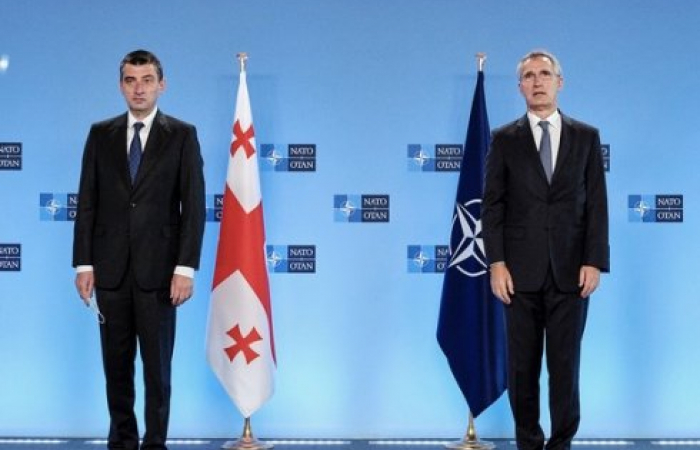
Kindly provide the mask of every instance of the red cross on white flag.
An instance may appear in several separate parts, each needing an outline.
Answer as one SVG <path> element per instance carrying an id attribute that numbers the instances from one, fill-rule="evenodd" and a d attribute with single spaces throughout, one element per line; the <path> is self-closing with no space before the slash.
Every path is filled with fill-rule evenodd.
<path id="1" fill-rule="evenodd" d="M 213 370 L 242 415 L 248 418 L 270 398 L 273 392 L 276 364 L 269 285 L 266 266 L 263 212 L 254 131 L 246 80 L 246 72 L 241 70 L 226 182 L 223 199 L 223 208 L 211 299 L 207 337 L 207 358 Z"/>

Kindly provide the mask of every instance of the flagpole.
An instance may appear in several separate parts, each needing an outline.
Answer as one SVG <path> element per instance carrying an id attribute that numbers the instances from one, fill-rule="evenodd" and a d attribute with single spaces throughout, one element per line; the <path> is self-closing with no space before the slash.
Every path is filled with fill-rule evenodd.
<path id="1" fill-rule="evenodd" d="M 450 449 L 465 450 L 489 450 L 495 448 L 495 444 L 488 441 L 481 441 L 477 436 L 476 429 L 474 425 L 474 418 L 472 413 L 470 410 L 468 420 L 468 427 L 465 435 L 463 439 L 459 441 L 452 442 L 445 444 L 445 447 Z M 486 53 L 480 52 L 475 55 L 477 62 L 477 68 L 479 73 L 483 72 L 486 58 Z"/>
<path id="2" fill-rule="evenodd" d="M 260 441 L 254 437 L 250 421 L 250 417 L 245 417 L 243 431 L 241 437 L 237 440 L 225 442 L 220 448 L 230 450 L 265 450 L 274 448 L 272 444 Z M 240 65 L 240 71 L 242 74 L 246 73 L 246 66 L 248 58 L 248 54 L 245 52 L 237 53 L 237 58 Z"/>

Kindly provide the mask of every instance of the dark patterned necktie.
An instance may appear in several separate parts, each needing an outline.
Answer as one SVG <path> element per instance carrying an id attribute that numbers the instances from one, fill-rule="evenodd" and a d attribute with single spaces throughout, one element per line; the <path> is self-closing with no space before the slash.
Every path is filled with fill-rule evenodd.
<path id="1" fill-rule="evenodd" d="M 545 171 L 546 176 L 548 183 L 551 183 L 552 173 L 552 158 L 551 141 L 548 127 L 550 125 L 548 121 L 540 121 L 539 126 L 543 129 L 541 138 L 539 151 L 540 157 L 541 162 Z"/>
<path id="2" fill-rule="evenodd" d="M 133 183 L 136 177 L 140 163 L 143 151 L 140 136 L 140 131 L 145 125 L 141 122 L 137 122 L 133 124 L 134 130 L 134 135 L 132 139 L 129 151 L 129 167 L 132 183 Z"/>

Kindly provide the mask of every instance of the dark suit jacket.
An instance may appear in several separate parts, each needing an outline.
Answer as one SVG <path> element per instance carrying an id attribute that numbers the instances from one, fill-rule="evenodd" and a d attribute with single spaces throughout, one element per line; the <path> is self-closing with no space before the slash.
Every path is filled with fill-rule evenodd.
<path id="1" fill-rule="evenodd" d="M 609 269 L 608 221 L 606 184 L 598 130 L 588 125 L 574 120 L 562 114 L 562 129 L 558 157 L 550 186 L 547 182 L 527 116 L 521 118 L 494 131 L 486 163 L 484 193 L 482 209 L 482 226 L 486 255 L 490 262 L 505 261 L 513 279 L 516 291 L 536 291 L 542 286 L 550 263 L 555 281 L 561 291 L 578 292 L 579 270 L 582 265 L 592 265 L 607 273 Z"/>
<path id="2" fill-rule="evenodd" d="M 157 111 L 146 145 L 138 174 L 133 186 L 130 178 L 127 159 L 127 114 L 94 124 L 91 128 L 84 150 L 79 191 L 79 200 L 74 232 L 73 265 L 93 265 L 96 287 L 106 289 L 118 287 L 130 262 L 137 282 L 142 289 L 169 289 L 175 266 L 182 265 L 198 269 L 205 221 L 205 192 L 202 161 L 196 130 L 193 126 Z"/>

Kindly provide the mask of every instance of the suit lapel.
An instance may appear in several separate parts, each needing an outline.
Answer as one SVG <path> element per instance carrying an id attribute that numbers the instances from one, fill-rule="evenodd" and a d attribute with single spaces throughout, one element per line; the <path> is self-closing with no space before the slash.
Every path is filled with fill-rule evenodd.
<path id="1" fill-rule="evenodd" d="M 109 135 L 105 141 L 109 143 L 108 154 L 110 159 L 112 160 L 111 167 L 119 168 L 119 177 L 127 188 L 131 187 L 131 182 L 129 172 L 127 150 L 127 114 L 123 114 L 113 120 L 108 130 Z"/>
<path id="2" fill-rule="evenodd" d="M 572 126 L 571 119 L 560 112 L 561 118 L 561 133 L 558 154 L 555 166 L 555 169 L 552 176 L 552 183 L 557 179 L 557 174 L 561 172 L 560 167 L 564 167 L 567 159 L 571 152 L 571 136 Z"/>
<path id="3" fill-rule="evenodd" d="M 153 122 L 144 151 L 142 160 L 134 184 L 135 189 L 155 166 L 162 156 L 166 148 L 167 138 L 170 132 L 170 127 L 166 116 L 162 114 L 159 109 L 156 115 Z"/>
<path id="4" fill-rule="evenodd" d="M 534 171 L 538 173 L 542 181 L 547 185 L 548 185 L 545 172 L 539 157 L 539 155 L 535 141 L 527 115 L 525 115 L 517 122 L 518 136 L 520 143 L 519 148 L 522 149 L 524 159 L 527 165 L 531 166 Z"/>

